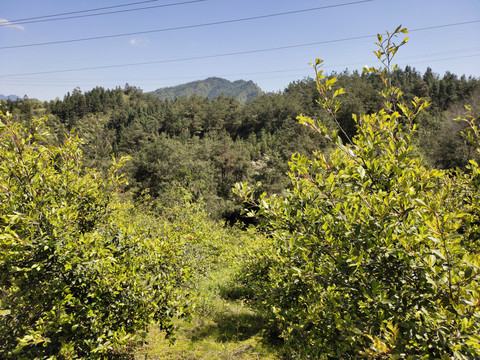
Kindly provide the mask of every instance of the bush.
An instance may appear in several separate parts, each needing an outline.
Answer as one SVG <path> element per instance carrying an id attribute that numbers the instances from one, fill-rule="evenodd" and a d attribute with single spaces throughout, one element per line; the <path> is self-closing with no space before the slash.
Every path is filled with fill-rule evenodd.
<path id="1" fill-rule="evenodd" d="M 132 205 L 117 196 L 122 180 L 116 171 L 123 161 L 115 161 L 107 180 L 89 169 L 82 169 L 78 138 L 67 138 L 62 146 L 52 146 L 47 143 L 48 134 L 42 120 L 33 120 L 25 127 L 9 121 L 8 116 L 1 115 L 0 133 L 0 358 L 25 359 L 124 358 L 129 356 L 132 347 L 143 341 L 148 325 L 155 321 L 162 329 L 171 330 L 170 318 L 183 310 L 177 302 L 176 286 L 187 276 L 177 260 L 180 251 L 168 232 L 157 226 L 154 220 L 146 215 L 136 213 Z"/>
<path id="2" fill-rule="evenodd" d="M 416 130 L 415 117 L 429 104 L 415 97 L 410 108 L 401 102 L 402 92 L 391 84 L 390 75 L 395 68 L 390 63 L 396 52 L 406 41 L 396 44 L 395 37 L 406 30 L 399 27 L 385 38 L 378 36 L 379 51 L 374 52 L 386 67 L 381 71 L 371 67 L 365 70 L 380 75 L 385 87 L 382 93 L 385 107 L 380 112 L 354 117 L 358 130 L 350 145 L 344 145 L 337 131 L 329 131 L 322 123 L 305 116 L 299 116 L 300 122 L 330 141 L 336 147 L 329 155 L 315 153 L 313 159 L 294 154 L 290 166 L 291 190 L 281 197 L 268 197 L 264 194 L 257 202 L 246 184 L 236 186 L 236 193 L 258 209 L 256 214 L 264 218 L 266 229 L 274 239 L 274 249 L 260 258 L 260 264 L 268 264 L 267 272 L 262 268 L 263 297 L 261 306 L 269 308 L 292 357 L 318 359 L 347 358 L 468 359 L 480 357 L 480 260 L 478 250 L 478 224 L 478 198 L 478 165 L 472 162 L 469 174 L 456 174 L 435 170 L 428 170 L 413 156 L 412 137 Z M 314 65 L 320 95 L 319 102 L 335 121 L 340 104 L 338 97 L 344 90 L 333 90 L 336 79 L 324 79 L 320 68 L 322 61 L 318 59 Z M 473 115 L 470 119 L 472 139 L 478 138 Z M 248 277 L 256 274 L 246 271 Z"/>

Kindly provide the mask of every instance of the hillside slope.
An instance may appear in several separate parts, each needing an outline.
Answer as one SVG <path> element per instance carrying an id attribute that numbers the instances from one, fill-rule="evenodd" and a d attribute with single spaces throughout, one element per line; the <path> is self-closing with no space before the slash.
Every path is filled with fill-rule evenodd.
<path id="1" fill-rule="evenodd" d="M 232 96 L 236 98 L 243 103 L 262 94 L 262 90 L 252 81 L 237 80 L 232 82 L 228 80 L 216 77 L 211 77 L 204 80 L 195 81 L 180 85 L 171 87 L 160 88 L 152 92 L 156 97 L 163 100 L 168 99 L 172 100 L 181 97 L 189 97 L 195 95 L 212 99 L 221 95 Z"/>

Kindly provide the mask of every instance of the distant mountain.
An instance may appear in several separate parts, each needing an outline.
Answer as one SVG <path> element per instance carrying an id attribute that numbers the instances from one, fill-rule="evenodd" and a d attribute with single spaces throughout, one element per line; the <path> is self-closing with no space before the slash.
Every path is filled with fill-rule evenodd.
<path id="1" fill-rule="evenodd" d="M 264 92 L 252 81 L 237 80 L 233 82 L 217 77 L 211 77 L 204 80 L 195 81 L 180 85 L 171 87 L 160 88 L 152 92 L 155 96 L 163 100 L 168 99 L 172 100 L 181 97 L 189 97 L 195 95 L 212 99 L 221 95 L 232 96 L 236 98 L 243 103 L 262 94 Z"/>
<path id="2" fill-rule="evenodd" d="M 15 95 L 11 95 L 5 96 L 7 95 L 0 94 L 0 100 L 11 100 L 13 101 L 21 99 L 19 96 Z"/>

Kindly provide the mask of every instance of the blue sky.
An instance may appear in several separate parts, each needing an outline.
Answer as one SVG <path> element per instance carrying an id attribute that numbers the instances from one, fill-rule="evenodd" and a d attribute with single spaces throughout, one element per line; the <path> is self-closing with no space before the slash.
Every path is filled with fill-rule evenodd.
<path id="1" fill-rule="evenodd" d="M 448 71 L 461 75 L 480 77 L 480 0 L 371 0 L 177 0 L 145 1 L 136 5 L 112 8 L 100 11 L 72 14 L 64 16 L 92 15 L 101 12 L 151 7 L 147 9 L 110 14 L 22 24 L 21 19 L 114 6 L 141 1 L 85 0 L 0 0 L 0 21 L 4 26 L 0 26 L 0 94 L 12 94 L 45 100 L 60 98 L 78 86 L 84 92 L 98 85 L 107 88 L 123 87 L 127 83 L 147 91 L 214 76 L 218 76 L 231 80 L 252 80 L 265 91 L 281 91 L 292 81 L 299 80 L 314 74 L 308 64 L 318 57 L 325 59 L 325 72 L 361 69 L 365 64 L 378 65 L 373 52 L 376 33 L 392 30 L 401 24 L 410 30 L 410 42 L 398 52 L 397 63 L 401 66 L 410 65 L 423 72 L 428 66 L 441 75 Z M 34 44 L 125 34 L 131 35 L 91 40 L 42 45 Z M 229 22 L 249 18 L 255 19 Z M 264 17 L 283 13 L 289 14 Z"/>

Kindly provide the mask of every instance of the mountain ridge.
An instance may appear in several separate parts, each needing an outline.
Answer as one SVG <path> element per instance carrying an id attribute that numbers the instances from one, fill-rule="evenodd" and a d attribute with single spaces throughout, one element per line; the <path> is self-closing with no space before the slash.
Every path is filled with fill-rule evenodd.
<path id="1" fill-rule="evenodd" d="M 261 88 L 252 81 L 239 80 L 231 81 L 218 77 L 210 77 L 203 80 L 198 80 L 175 86 L 160 88 L 153 91 L 150 93 L 152 94 L 160 99 L 165 100 L 167 99 L 172 100 L 183 97 L 189 97 L 195 95 L 203 97 L 207 97 L 211 100 L 219 96 L 233 96 L 243 103 L 264 93 Z"/>
<path id="2" fill-rule="evenodd" d="M 15 101 L 20 99 L 22 98 L 16 95 L 12 95 L 14 94 L 8 95 L 0 94 L 0 100 L 10 100 Z"/>

